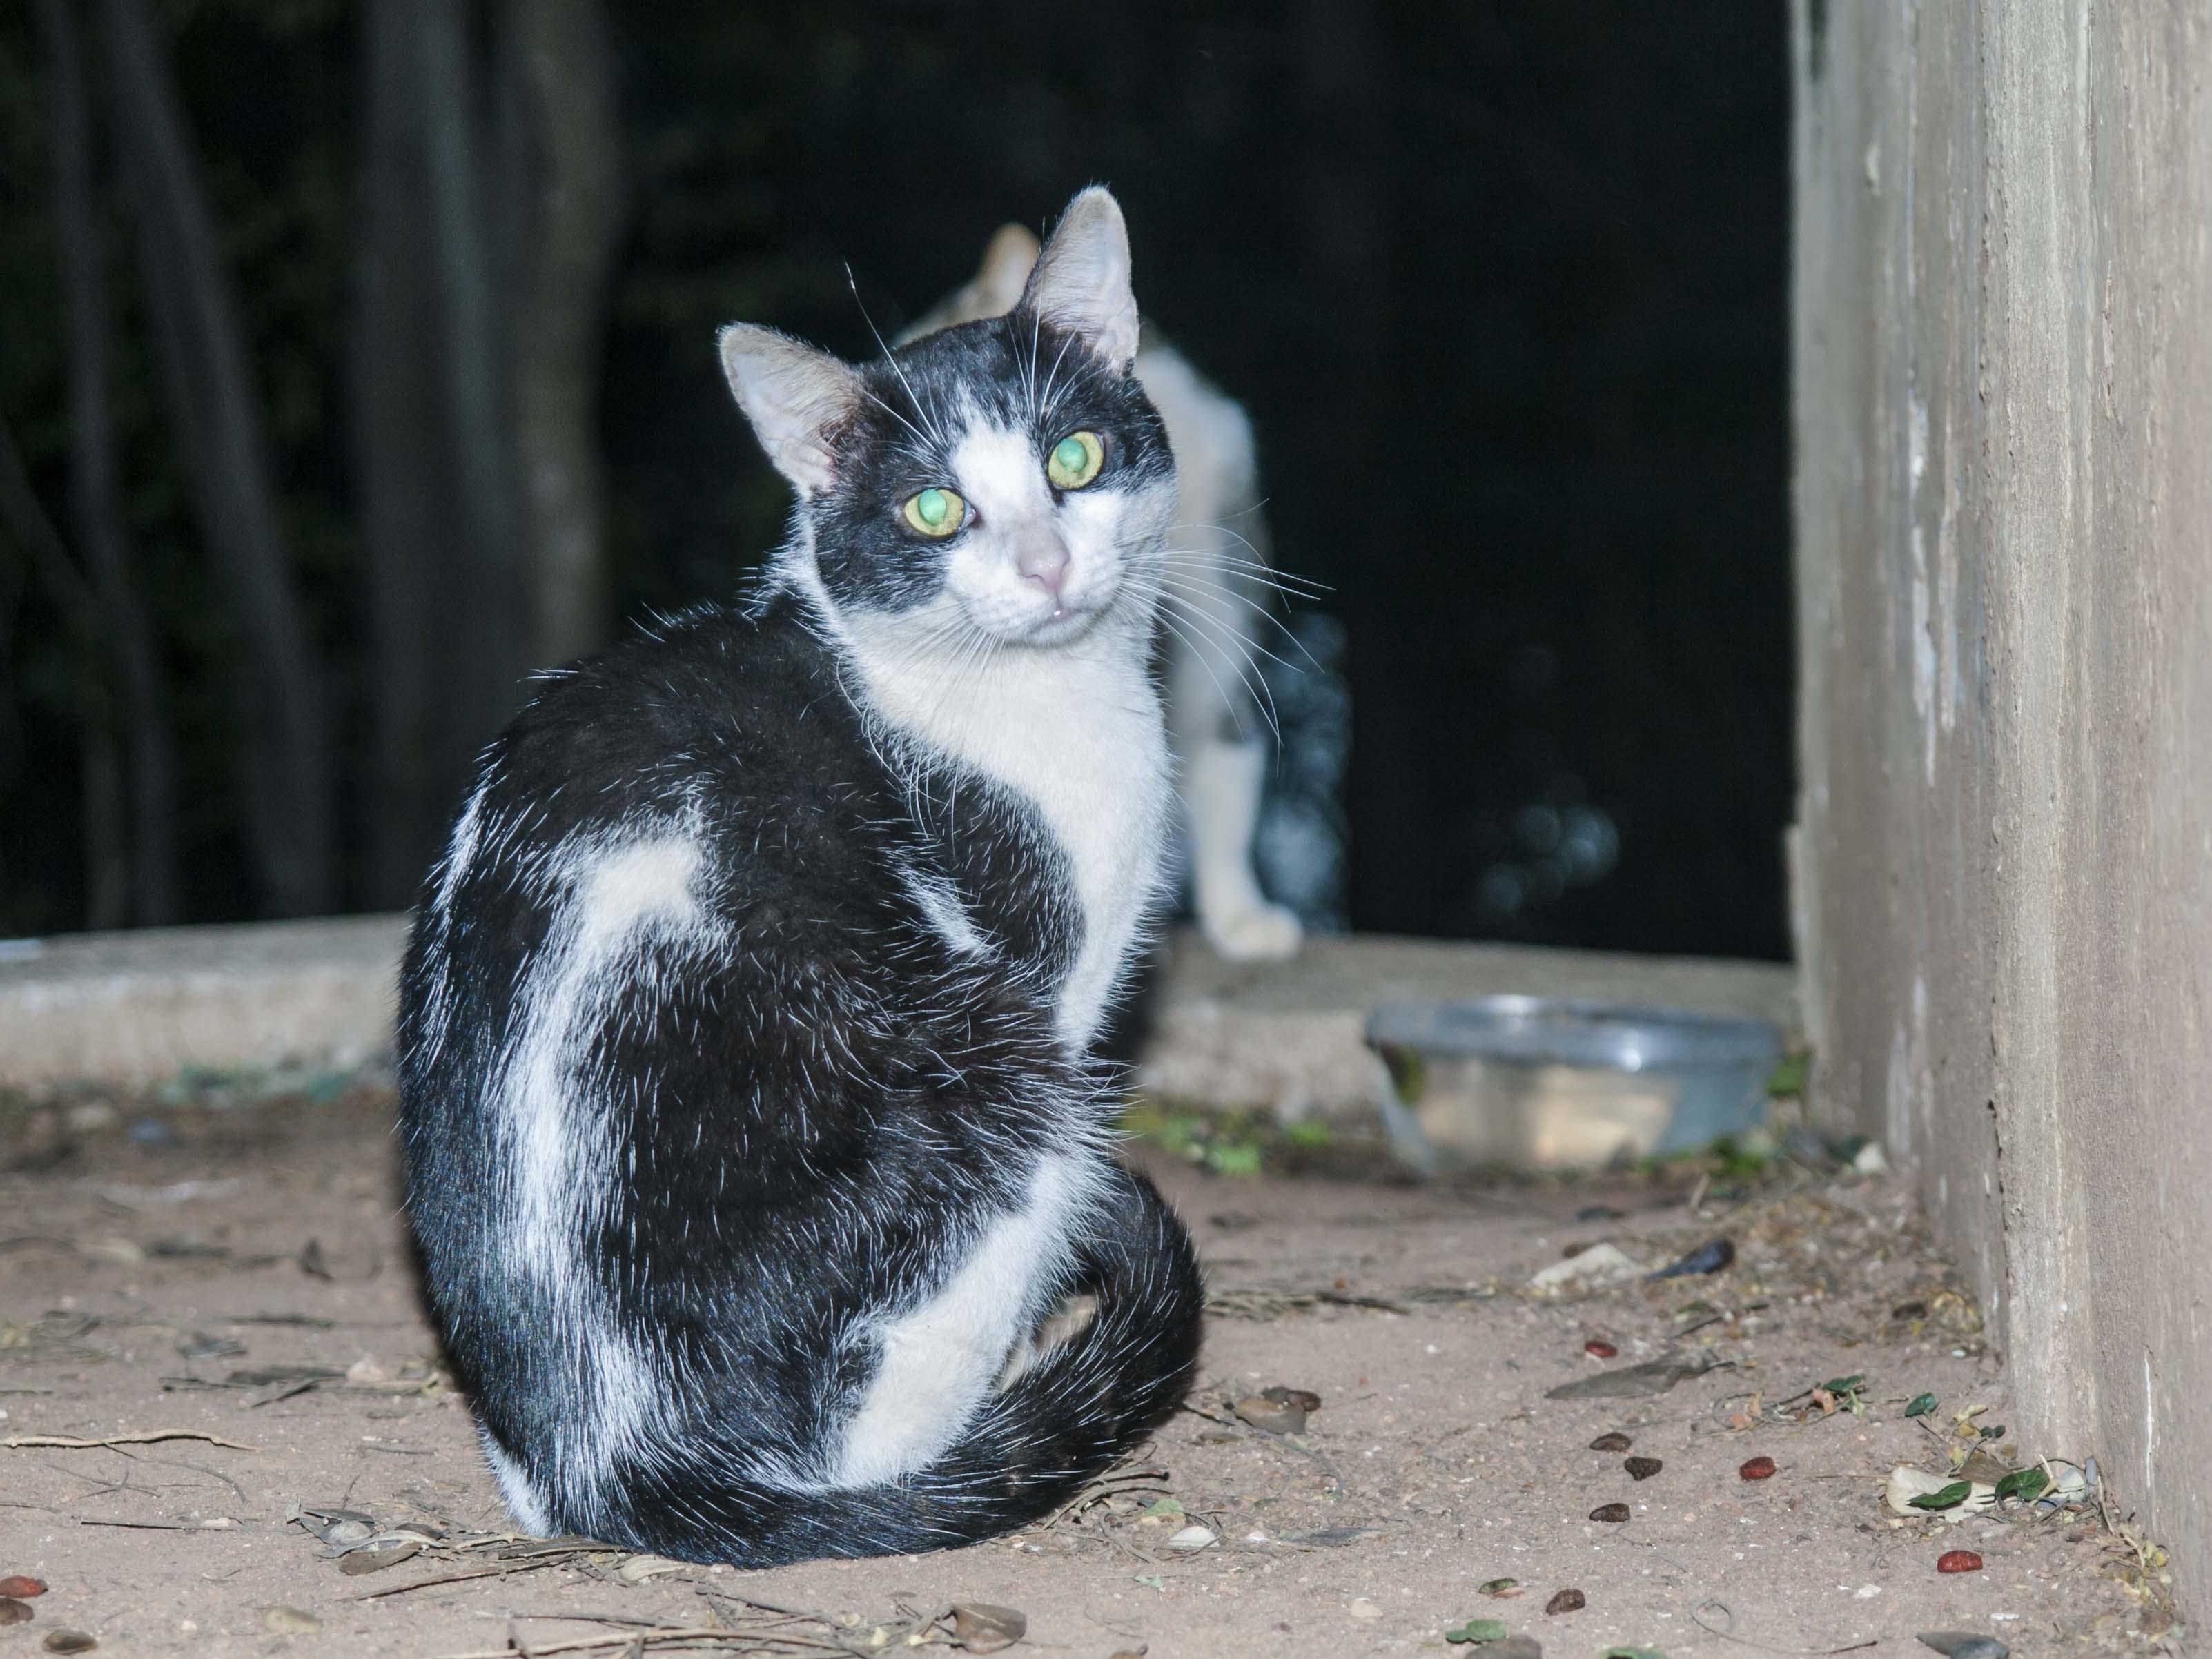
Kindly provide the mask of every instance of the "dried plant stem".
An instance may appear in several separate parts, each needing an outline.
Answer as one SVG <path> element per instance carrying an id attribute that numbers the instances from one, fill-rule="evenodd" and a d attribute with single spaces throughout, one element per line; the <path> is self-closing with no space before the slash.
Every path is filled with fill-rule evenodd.
<path id="1" fill-rule="evenodd" d="M 165 1429 L 132 1433 L 87 1438 L 60 1436 L 14 1436 L 0 1441 L 0 1448 L 11 1449 L 26 1448 L 95 1449 L 151 1443 L 178 1439 L 194 1440 L 231 1449 L 258 1452 L 261 1449 L 205 1432 L 185 1429 Z"/>

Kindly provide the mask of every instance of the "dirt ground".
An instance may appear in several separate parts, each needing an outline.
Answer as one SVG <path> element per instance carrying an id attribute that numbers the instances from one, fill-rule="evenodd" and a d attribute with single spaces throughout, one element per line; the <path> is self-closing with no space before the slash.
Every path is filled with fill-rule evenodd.
<path id="1" fill-rule="evenodd" d="M 388 1097 L 356 1088 L 319 1106 L 296 1099 L 230 1110 L 88 1107 L 16 1115 L 0 1147 L 0 1571 L 46 1580 L 27 1621 L 0 1627 L 0 1654 L 45 1652 L 61 1627 L 89 1632 L 105 1654 L 433 1655 L 679 1650 L 641 1632 L 732 1627 L 688 1651 L 861 1653 L 951 1641 L 951 1604 L 997 1603 L 1025 1615 L 1025 1651 L 1164 1658 L 1474 1651 L 1444 1637 L 1472 1617 L 1588 1659 L 1624 1644 L 1688 1655 L 1925 1651 L 1913 1634 L 1944 1629 L 1997 1638 L 2018 1653 L 2179 1648 L 2158 1555 L 2107 1508 L 2033 1519 L 1895 1517 L 1881 1504 L 1893 1464 L 1948 1471 L 1947 1445 L 2007 1420 L 2008 1380 L 1896 1181 L 1792 1170 L 1692 1191 L 1695 1173 L 1594 1183 L 1425 1188 L 1345 1173 L 1237 1179 L 1140 1148 L 1201 1243 L 1214 1302 L 1200 1389 L 1146 1455 L 1079 1513 L 1031 1534 L 956 1553 L 751 1572 L 684 1567 L 565 1544 L 520 1553 L 422 1316 L 396 1209 Z M 1605 1242 L 1650 1265 L 1723 1236 L 1738 1250 L 1727 1271 L 1540 1300 L 1524 1285 L 1573 1246 Z M 1547 1390 L 1671 1348 L 1723 1362 L 1654 1396 L 1555 1401 Z M 1303 1434 L 1273 1433 L 1242 1421 L 1234 1407 L 1273 1384 L 1321 1399 Z M 391 1540 L 342 1556 L 289 1516 L 303 1508 L 362 1516 L 309 1524 Z M 173 1430 L 198 1436 L 85 1449 L 17 1443 L 29 1437 L 106 1438 Z M 2086 1457 L 2095 1447 L 2017 1447 L 2009 1436 L 1985 1442 L 2001 1458 Z M 1977 1551 L 1982 1571 L 1939 1575 L 1939 1555 Z M 1738 1467 L 1763 1455 L 1777 1473 L 1753 1483 Z M 1854 1375 L 1838 1402 L 1805 1391 Z M 975 1652 L 994 1639 L 970 1617 L 962 1628 Z M 1659 1472 L 1632 1479 L 1624 1457 L 1657 1459 Z M 1633 1448 L 1591 1449 L 1610 1431 Z"/>

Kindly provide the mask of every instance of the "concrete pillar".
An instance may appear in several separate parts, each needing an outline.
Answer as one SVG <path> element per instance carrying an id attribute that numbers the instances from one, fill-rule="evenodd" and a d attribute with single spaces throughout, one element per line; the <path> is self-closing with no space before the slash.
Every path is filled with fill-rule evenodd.
<path id="1" fill-rule="evenodd" d="M 2021 1394 L 2014 1429 L 2023 1452 L 2100 1456 L 2117 1498 L 2174 1551 L 2184 1597 L 2212 1595 L 2212 0 L 1794 0 L 1796 249 L 1793 302 L 1802 782 L 1795 894 L 1820 1102 L 1911 1160 L 1946 1240 L 1972 1273 Z"/>

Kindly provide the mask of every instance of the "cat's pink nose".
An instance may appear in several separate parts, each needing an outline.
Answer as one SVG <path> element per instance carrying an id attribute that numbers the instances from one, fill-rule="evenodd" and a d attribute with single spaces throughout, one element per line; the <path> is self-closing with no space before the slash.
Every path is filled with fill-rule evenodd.
<path id="1" fill-rule="evenodd" d="M 1017 568 L 1022 577 L 1036 582 L 1055 601 L 1059 600 L 1070 564 L 1068 551 L 1057 538 L 1024 544 L 1017 555 Z"/>

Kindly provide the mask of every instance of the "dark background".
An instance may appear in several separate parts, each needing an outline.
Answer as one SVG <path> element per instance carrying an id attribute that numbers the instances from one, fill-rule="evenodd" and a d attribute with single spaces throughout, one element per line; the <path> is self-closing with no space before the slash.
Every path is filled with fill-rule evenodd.
<path id="1" fill-rule="evenodd" d="M 846 274 L 886 335 L 965 277 L 1001 220 L 1042 227 L 1079 185 L 1110 183 L 1131 222 L 1140 304 L 1256 420 L 1278 562 L 1329 589 L 1310 607 L 1340 623 L 1353 734 L 1343 790 L 1348 919 L 1354 927 L 1650 951 L 1785 955 L 1780 838 L 1792 796 L 1785 426 L 1786 99 L 1783 7 L 1757 3 L 1092 7 L 631 1 L 600 18 L 622 202 L 587 356 L 592 432 L 607 468 L 596 624 L 725 593 L 775 535 L 786 500 L 728 403 L 711 349 L 718 322 L 765 319 L 855 356 L 872 347 Z M 381 247 L 403 279 L 437 259 L 373 206 L 375 121 L 416 94 L 374 79 L 374 33 L 360 7 L 308 0 L 141 6 L 174 81 L 258 403 L 283 552 L 313 664 L 334 830 L 327 879 L 282 890 L 248 823 L 254 639 L 230 592 L 156 352 L 144 174 L 131 171 L 130 107 L 103 43 L 132 0 L 71 8 L 83 56 L 122 516 L 175 754 L 173 895 L 150 910 L 116 873 L 146 829 L 113 804 L 134 763 L 111 667 L 52 562 L 88 557 L 75 476 L 54 170 L 54 57 L 41 10 L 0 15 L 0 410 L 57 546 L 40 550 L 20 501 L 0 529 L 0 933 L 400 904 L 469 751 L 489 732 L 528 644 L 471 654 L 471 629 L 496 635 L 512 593 L 469 584 L 471 497 L 456 483 L 404 551 L 365 509 L 380 408 L 366 391 L 397 357 L 369 330 L 363 296 Z M 480 149 L 498 150 L 501 40 L 523 6 L 462 9 Z M 429 688 L 443 757 L 413 766 L 390 710 Z M 457 643 L 410 655 L 404 588 Z M 492 690 L 445 691 L 477 658 L 491 664 Z M 437 447 L 442 428 L 427 417 L 398 434 Z M 487 172 L 486 222 L 506 198 Z"/>

